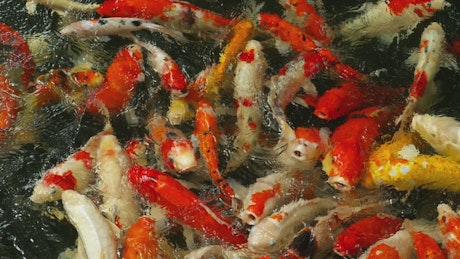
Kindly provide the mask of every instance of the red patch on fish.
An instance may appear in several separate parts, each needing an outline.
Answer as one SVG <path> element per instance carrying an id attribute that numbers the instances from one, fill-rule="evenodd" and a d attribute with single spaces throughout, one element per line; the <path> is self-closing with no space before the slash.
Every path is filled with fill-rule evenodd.
<path id="1" fill-rule="evenodd" d="M 74 189 L 77 183 L 76 179 L 73 175 L 72 171 L 69 170 L 62 175 L 52 174 L 54 173 L 48 173 L 44 176 L 43 181 L 46 185 L 51 186 L 58 186 L 62 188 L 63 190 Z"/>
<path id="2" fill-rule="evenodd" d="M 73 159 L 80 161 L 82 161 L 87 169 L 92 169 L 93 167 L 93 159 L 89 153 L 83 150 L 77 152 L 73 155 Z"/>
<path id="3" fill-rule="evenodd" d="M 239 57 L 238 57 L 240 61 L 245 61 L 243 62 L 249 63 L 253 62 L 255 58 L 255 51 L 256 50 L 252 49 L 251 50 L 240 53 Z"/>
<path id="4" fill-rule="evenodd" d="M 396 15 L 400 15 L 412 4 L 414 5 L 426 3 L 432 1 L 430 0 L 409 0 L 411 1 L 405 0 L 392 0 L 388 2 L 387 3 L 388 8 L 389 6 L 391 12 Z"/>
<path id="5" fill-rule="evenodd" d="M 257 216 L 260 217 L 264 211 L 266 202 L 277 195 L 280 189 L 281 185 L 278 183 L 271 189 L 264 190 L 260 192 L 254 193 L 251 198 L 252 203 L 247 209 L 252 212 Z"/>

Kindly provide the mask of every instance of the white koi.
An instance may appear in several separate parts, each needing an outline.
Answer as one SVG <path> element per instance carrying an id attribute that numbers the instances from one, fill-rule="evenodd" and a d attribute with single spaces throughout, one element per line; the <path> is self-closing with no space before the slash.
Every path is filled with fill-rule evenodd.
<path id="1" fill-rule="evenodd" d="M 109 258 L 111 259 L 118 258 L 117 253 L 117 239 L 112 229 L 110 224 L 107 220 L 101 213 L 92 200 L 84 195 L 72 190 L 67 190 L 62 193 L 62 200 L 65 211 L 71 223 L 76 229 L 87 256 L 89 258 Z"/>
<path id="2" fill-rule="evenodd" d="M 431 0 L 419 1 L 419 3 L 412 3 L 411 1 L 391 0 L 389 1 L 381 0 L 376 3 L 367 3 L 361 7 L 362 13 L 357 17 L 345 22 L 341 27 L 338 33 L 346 39 L 355 43 L 359 43 L 362 38 L 379 38 L 388 44 L 403 31 L 406 31 L 408 35 L 420 22 L 433 16 L 437 10 L 441 10 L 450 5 L 446 0 Z"/>
<path id="3" fill-rule="evenodd" d="M 100 205 L 100 209 L 107 218 L 121 229 L 126 228 L 135 223 L 139 215 L 139 208 L 134 198 L 135 193 L 131 186 L 128 182 L 126 174 L 131 165 L 128 155 L 119 144 L 118 140 L 115 136 L 110 134 L 102 137 L 97 153 L 97 171 L 99 179 L 97 186 L 103 197 L 103 203 Z"/>
<path id="4" fill-rule="evenodd" d="M 60 31 L 61 35 L 77 38 L 86 38 L 117 35 L 132 38 L 131 32 L 143 30 L 148 30 L 154 32 L 158 32 L 171 37 L 177 40 L 186 41 L 182 33 L 144 19 L 136 18 L 114 17 L 109 17 L 107 18 L 101 18 L 90 20 L 83 20 L 72 23 L 62 28 Z"/>
<path id="5" fill-rule="evenodd" d="M 69 0 L 26 0 L 26 6 L 27 12 L 31 15 L 36 15 L 36 8 L 38 4 L 46 6 L 54 11 L 60 13 L 64 13 L 68 11 L 88 12 L 90 13 L 95 12 L 99 5 L 100 4 L 87 4 Z"/>
<path id="6" fill-rule="evenodd" d="M 325 213 L 336 206 L 336 202 L 330 199 L 322 198 L 316 198 L 311 200 L 300 200 L 292 202 L 283 206 L 281 209 L 270 216 L 263 219 L 256 225 L 252 228 L 248 238 L 248 246 L 251 251 L 260 252 L 273 252 L 277 251 L 289 243 L 294 236 L 296 232 L 302 228 L 306 222 L 308 223 L 318 216 Z"/>
<path id="7" fill-rule="evenodd" d="M 261 45 L 258 41 L 252 40 L 247 43 L 245 49 L 238 55 L 238 62 L 235 70 L 234 85 L 234 96 L 237 106 L 237 124 L 238 132 L 233 143 L 236 150 L 231 155 L 226 167 L 225 172 L 230 172 L 238 168 L 257 144 L 259 137 L 263 115 L 259 105 L 259 100 L 264 81 L 264 74 L 267 68 L 267 62 L 263 54 Z"/>

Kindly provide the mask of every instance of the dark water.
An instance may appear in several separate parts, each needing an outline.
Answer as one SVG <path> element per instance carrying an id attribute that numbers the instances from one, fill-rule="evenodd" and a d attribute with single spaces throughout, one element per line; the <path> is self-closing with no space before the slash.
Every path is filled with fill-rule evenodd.
<path id="1" fill-rule="evenodd" d="M 35 142 L 6 149 L 0 153 L 0 258 L 56 258 L 64 249 L 73 246 L 77 235 L 75 230 L 66 221 L 51 218 L 44 213 L 60 207 L 60 203 L 37 206 L 28 200 L 35 181 L 39 178 L 42 171 L 61 161 L 102 128 L 103 123 L 100 119 L 87 116 L 77 116 L 72 110 L 60 105 L 56 105 L 40 111 L 46 115 L 29 128 L 33 131 L 39 131 L 39 139 Z M 39 5 L 37 16 L 31 16 L 26 13 L 24 0 L 0 0 L 0 21 L 11 26 L 27 38 L 45 36 L 52 48 L 44 59 L 37 63 L 37 75 L 54 68 L 67 67 L 73 65 L 73 54 L 78 54 L 90 48 L 94 52 L 96 65 L 104 69 L 117 49 L 128 41 L 116 37 L 107 42 L 88 41 L 84 47 L 61 37 L 56 33 L 61 23 L 60 16 Z M 417 46 L 424 27 L 433 21 L 442 23 L 448 41 L 460 40 L 460 5 L 457 0 L 451 0 L 452 7 L 440 12 L 434 17 L 420 24 L 411 36 L 388 46 L 384 46 L 373 40 L 356 48 L 339 41 L 332 45 L 347 63 L 366 72 L 384 68 L 388 70 L 378 78 L 380 83 L 392 86 L 409 85 L 412 79 L 413 69 L 403 65 L 409 52 Z M 199 43 L 181 44 L 168 42 L 163 39 L 154 39 L 158 45 L 166 50 L 182 66 L 189 79 L 212 62 L 216 62 L 220 49 L 213 41 Z M 436 204 L 442 201 L 455 205 L 459 204 L 457 194 L 438 192 L 414 191 L 403 206 L 395 205 L 403 217 L 433 217 Z M 460 84 L 460 73 L 443 68 L 437 77 L 441 91 L 441 101 L 432 107 L 430 113 L 443 114 L 460 118 L 459 92 Z M 364 1 L 352 1 L 324 0 L 325 17 L 332 26 L 356 14 L 350 11 Z M 233 17 L 243 11 L 242 1 L 209 0 L 192 2 L 202 7 L 206 7 L 229 17 Z M 294 124 L 304 125 L 330 126 L 307 115 L 306 110 L 293 106 L 288 109 L 290 117 Z M 141 136 L 144 129 L 128 126 L 122 116 L 113 118 L 116 131 L 122 141 L 134 136 Z M 289 58 L 277 54 L 275 50 L 268 48 L 270 68 L 270 74 L 276 73 Z M 280 6 L 274 1 L 267 1 L 262 10 L 272 12 L 279 12 Z M 135 95 L 134 106 L 142 108 L 147 99 L 146 95 Z M 147 82 L 154 83 L 159 80 L 154 74 L 146 72 Z M 401 199 L 404 194 L 394 193 L 392 198 Z M 151 35 L 139 33 L 140 37 L 151 37 Z M 157 106 L 166 105 L 160 101 Z"/>

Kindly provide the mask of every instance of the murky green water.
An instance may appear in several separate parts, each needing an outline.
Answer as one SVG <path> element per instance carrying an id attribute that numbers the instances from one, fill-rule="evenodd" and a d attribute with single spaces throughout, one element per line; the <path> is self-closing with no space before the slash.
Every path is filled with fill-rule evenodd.
<path id="1" fill-rule="evenodd" d="M 52 211 L 60 203 L 37 206 L 28 200 L 35 182 L 40 176 L 41 171 L 55 165 L 80 146 L 91 136 L 103 127 L 103 121 L 87 116 L 80 117 L 64 106 L 56 105 L 43 110 L 46 115 L 34 125 L 30 125 L 31 129 L 40 132 L 38 141 L 0 152 L 0 258 L 55 258 L 65 249 L 74 245 L 77 234 L 71 225 L 64 220 L 60 221 L 45 215 L 45 211 Z M 9 25 L 30 40 L 42 38 L 45 43 L 43 52 L 37 56 L 37 75 L 47 72 L 51 69 L 72 66 L 75 57 L 90 50 L 92 60 L 98 68 L 104 69 L 117 49 L 129 41 L 115 37 L 106 42 L 98 41 L 86 41 L 85 45 L 60 37 L 57 32 L 63 22 L 57 14 L 40 5 L 37 15 L 31 16 L 26 12 L 24 0 L 0 0 L 0 21 Z M 378 78 L 379 83 L 394 86 L 411 85 L 413 70 L 404 65 L 404 61 L 410 51 L 417 47 L 422 29 L 432 21 L 438 21 L 443 25 L 448 41 L 460 40 L 460 3 L 456 0 L 451 0 L 453 6 L 418 26 L 413 34 L 399 43 L 384 47 L 375 41 L 354 48 L 335 41 L 335 47 L 347 63 L 367 73 L 385 67 L 388 71 Z M 207 65 L 216 62 L 220 49 L 213 41 L 195 42 L 186 44 L 172 43 L 160 38 L 155 40 L 157 44 L 173 56 L 185 71 L 188 77 L 192 78 Z M 460 73 L 442 68 L 437 78 L 441 92 L 442 100 L 431 108 L 432 113 L 460 117 Z M 459 198 L 456 194 L 437 192 L 415 191 L 409 197 L 406 204 L 397 208 L 401 210 L 400 214 L 409 217 L 425 216 L 429 218 L 434 216 L 433 209 L 439 201 L 459 205 Z M 325 14 L 330 24 L 337 24 L 346 18 L 355 15 L 349 10 L 358 6 L 361 1 L 324 0 Z M 206 1 L 190 1 L 202 7 L 207 7 L 230 17 L 242 12 L 241 1 L 208 0 Z M 290 119 L 297 125 L 334 126 L 314 118 L 304 109 L 294 106 L 288 108 Z M 127 126 L 122 117 L 115 117 L 114 124 L 117 133 L 122 141 L 144 133 L 144 128 Z M 268 48 L 270 68 L 269 72 L 273 74 L 290 59 L 277 54 L 275 50 Z M 264 11 L 279 12 L 279 7 L 274 0 L 265 4 Z M 134 106 L 142 107 L 148 96 L 144 95 L 136 95 Z M 147 83 L 157 83 L 158 79 L 152 72 L 147 72 Z M 139 33 L 140 37 L 151 38 L 149 33 Z M 403 194 L 394 194 L 395 199 L 402 198 Z M 167 104 L 160 101 L 158 107 Z"/>

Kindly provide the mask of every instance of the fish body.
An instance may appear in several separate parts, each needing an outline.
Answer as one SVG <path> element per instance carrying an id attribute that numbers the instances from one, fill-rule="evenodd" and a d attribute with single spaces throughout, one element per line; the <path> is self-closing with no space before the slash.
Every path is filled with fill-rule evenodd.
<path id="1" fill-rule="evenodd" d="M 36 14 L 36 7 L 38 4 L 43 5 L 59 13 L 63 13 L 71 11 L 84 12 L 90 13 L 95 12 L 99 5 L 100 4 L 87 4 L 69 0 L 26 0 L 26 6 L 27 12 L 32 15 Z"/>
<path id="2" fill-rule="evenodd" d="M 362 259 L 366 258 L 370 259 L 371 258 L 408 258 L 417 258 L 415 250 L 412 243 L 412 239 L 409 231 L 405 229 L 401 229 L 392 235 L 392 236 L 378 241 L 367 249 L 365 253 L 361 254 L 358 258 Z"/>
<path id="3" fill-rule="evenodd" d="M 10 130 L 16 119 L 20 110 L 19 105 L 20 92 L 15 88 L 11 85 L 10 81 L 4 73 L 2 68 L 0 71 L 0 141 L 6 139 Z"/>
<path id="4" fill-rule="evenodd" d="M 134 93 L 135 88 L 138 83 L 144 81 L 142 53 L 140 46 L 133 44 L 121 49 L 116 55 L 111 64 L 108 68 L 102 85 L 97 88 L 88 95 L 86 109 L 89 113 L 98 114 L 106 110 L 108 113 L 113 114 L 119 113 L 127 105 Z"/>
<path id="5" fill-rule="evenodd" d="M 109 223 L 90 198 L 73 190 L 65 190 L 62 194 L 62 202 L 66 213 L 70 221 L 77 231 L 87 257 L 90 258 L 108 258 L 113 259 L 118 258 L 117 251 L 117 239 Z"/>
<path id="6" fill-rule="evenodd" d="M 173 178 L 166 174 L 152 168 L 137 166 L 133 166 L 128 172 L 128 177 L 130 182 L 140 195 L 152 203 L 156 203 L 167 211 L 169 217 L 176 219 L 187 225 L 201 232 L 206 236 L 216 238 L 234 245 L 246 243 L 246 237 L 241 233 L 232 229 L 231 222 L 216 214 L 203 204 L 196 195 Z"/>
<path id="7" fill-rule="evenodd" d="M 130 226 L 126 233 L 123 249 L 122 258 L 128 259 L 145 258 L 157 258 L 159 253 L 158 251 L 159 247 L 158 241 L 156 235 L 155 221 L 147 216 L 140 216 L 135 223 Z"/>
<path id="8" fill-rule="evenodd" d="M 109 17 L 105 18 L 100 18 L 89 20 L 81 20 L 67 25 L 60 30 L 61 35 L 77 38 L 91 38 L 105 36 L 110 36 L 114 35 L 130 37 L 130 33 L 135 31 L 146 30 L 154 32 L 159 32 L 163 34 L 179 40 L 184 40 L 182 33 L 165 27 L 147 20 L 139 18 L 121 17 Z"/>
<path id="9" fill-rule="evenodd" d="M 442 203 L 437 206 L 438 217 L 437 219 L 439 228 L 442 234 L 442 248 L 445 252 L 447 258 L 457 258 L 460 254 L 460 244 L 459 239 L 460 231 L 460 217 L 448 204 Z"/>

